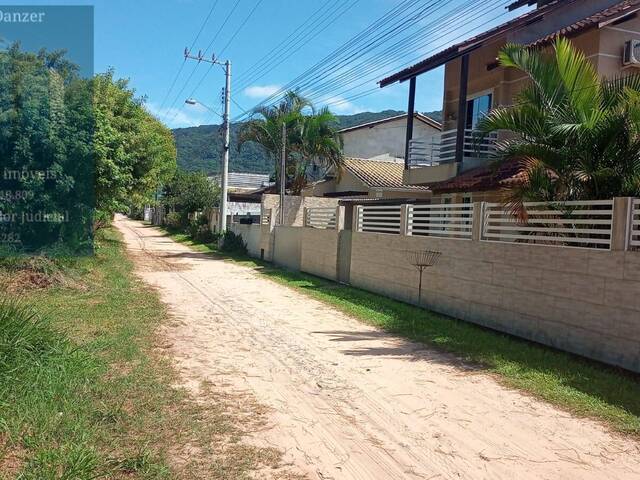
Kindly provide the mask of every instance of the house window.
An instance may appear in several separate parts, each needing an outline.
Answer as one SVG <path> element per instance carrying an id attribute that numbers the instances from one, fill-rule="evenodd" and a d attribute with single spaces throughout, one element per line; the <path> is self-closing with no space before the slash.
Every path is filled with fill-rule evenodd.
<path id="1" fill-rule="evenodd" d="M 492 94 L 481 95 L 467 101 L 467 108 L 466 129 L 475 129 L 479 121 L 490 111 L 492 104 Z"/>

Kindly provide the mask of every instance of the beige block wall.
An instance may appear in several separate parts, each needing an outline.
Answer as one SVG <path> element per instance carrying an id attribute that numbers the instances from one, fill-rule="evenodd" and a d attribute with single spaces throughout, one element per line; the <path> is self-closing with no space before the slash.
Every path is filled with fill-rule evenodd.
<path id="1" fill-rule="evenodd" d="M 443 253 L 437 266 L 425 272 L 422 295 L 423 305 L 435 311 L 635 371 L 640 371 L 640 252 L 615 252 L 516 244 L 508 244 L 449 239 L 436 239 L 353 232 L 350 279 L 352 285 L 412 303 L 417 303 L 418 271 L 407 261 L 406 252 L 410 250 L 435 250 Z"/>
<path id="2" fill-rule="evenodd" d="M 305 228 L 286 226 L 276 226 L 273 231 L 273 250 L 272 261 L 277 265 L 285 268 L 291 270 L 299 271 L 301 267 L 301 250 L 302 232 Z"/>
<path id="3" fill-rule="evenodd" d="M 242 237 L 247 246 L 247 250 L 249 255 L 256 258 L 260 257 L 261 241 L 262 228 L 260 224 L 254 224 L 248 225 L 236 223 L 232 223 L 230 226 L 230 230 Z"/>
<path id="4" fill-rule="evenodd" d="M 338 231 L 333 229 L 325 229 L 303 228 L 301 250 L 301 270 L 308 273 L 332 280 L 337 280 Z"/>

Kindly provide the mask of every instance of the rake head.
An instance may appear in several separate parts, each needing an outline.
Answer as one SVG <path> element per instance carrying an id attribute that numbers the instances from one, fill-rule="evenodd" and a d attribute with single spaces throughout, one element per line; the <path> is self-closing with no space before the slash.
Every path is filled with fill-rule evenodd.
<path id="1" fill-rule="evenodd" d="M 424 251 L 407 251 L 406 254 L 409 263 L 418 268 L 431 267 L 435 265 L 438 261 L 441 255 L 441 252 L 431 251 L 426 250 Z"/>

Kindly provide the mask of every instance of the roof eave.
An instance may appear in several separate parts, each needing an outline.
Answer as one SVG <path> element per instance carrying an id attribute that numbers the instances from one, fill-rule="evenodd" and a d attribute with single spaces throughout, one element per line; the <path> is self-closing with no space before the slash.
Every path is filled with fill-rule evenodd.
<path id="1" fill-rule="evenodd" d="M 535 22 L 541 19 L 550 12 L 572 3 L 577 0 L 568 0 L 566 3 L 557 1 L 539 8 L 491 29 L 474 37 L 452 46 L 428 58 L 379 81 L 380 89 L 397 82 L 401 83 L 405 81 L 439 67 L 473 51 L 478 49 L 497 38 L 525 25 Z"/>

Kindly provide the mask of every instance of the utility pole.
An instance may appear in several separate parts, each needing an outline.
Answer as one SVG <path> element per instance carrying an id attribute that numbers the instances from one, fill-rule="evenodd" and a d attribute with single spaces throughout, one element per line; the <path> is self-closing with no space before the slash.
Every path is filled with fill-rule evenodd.
<path id="1" fill-rule="evenodd" d="M 285 221 L 285 204 L 286 182 L 286 124 L 287 123 L 283 122 L 282 129 L 282 139 L 281 154 L 280 177 L 280 217 L 279 221 L 280 225 L 284 225 Z"/>
<path id="2" fill-rule="evenodd" d="M 197 56 L 191 55 L 188 48 L 185 48 L 184 55 L 185 59 L 190 59 L 206 63 L 222 65 L 225 71 L 225 94 L 224 103 L 225 105 L 223 117 L 224 137 L 224 147 L 222 163 L 221 184 L 221 199 L 219 221 L 218 223 L 219 233 L 223 234 L 227 228 L 227 214 L 228 178 L 229 162 L 230 140 L 230 114 L 231 92 L 231 62 L 227 60 L 223 62 L 219 61 L 213 54 L 210 60 L 204 57 L 200 50 Z"/>

